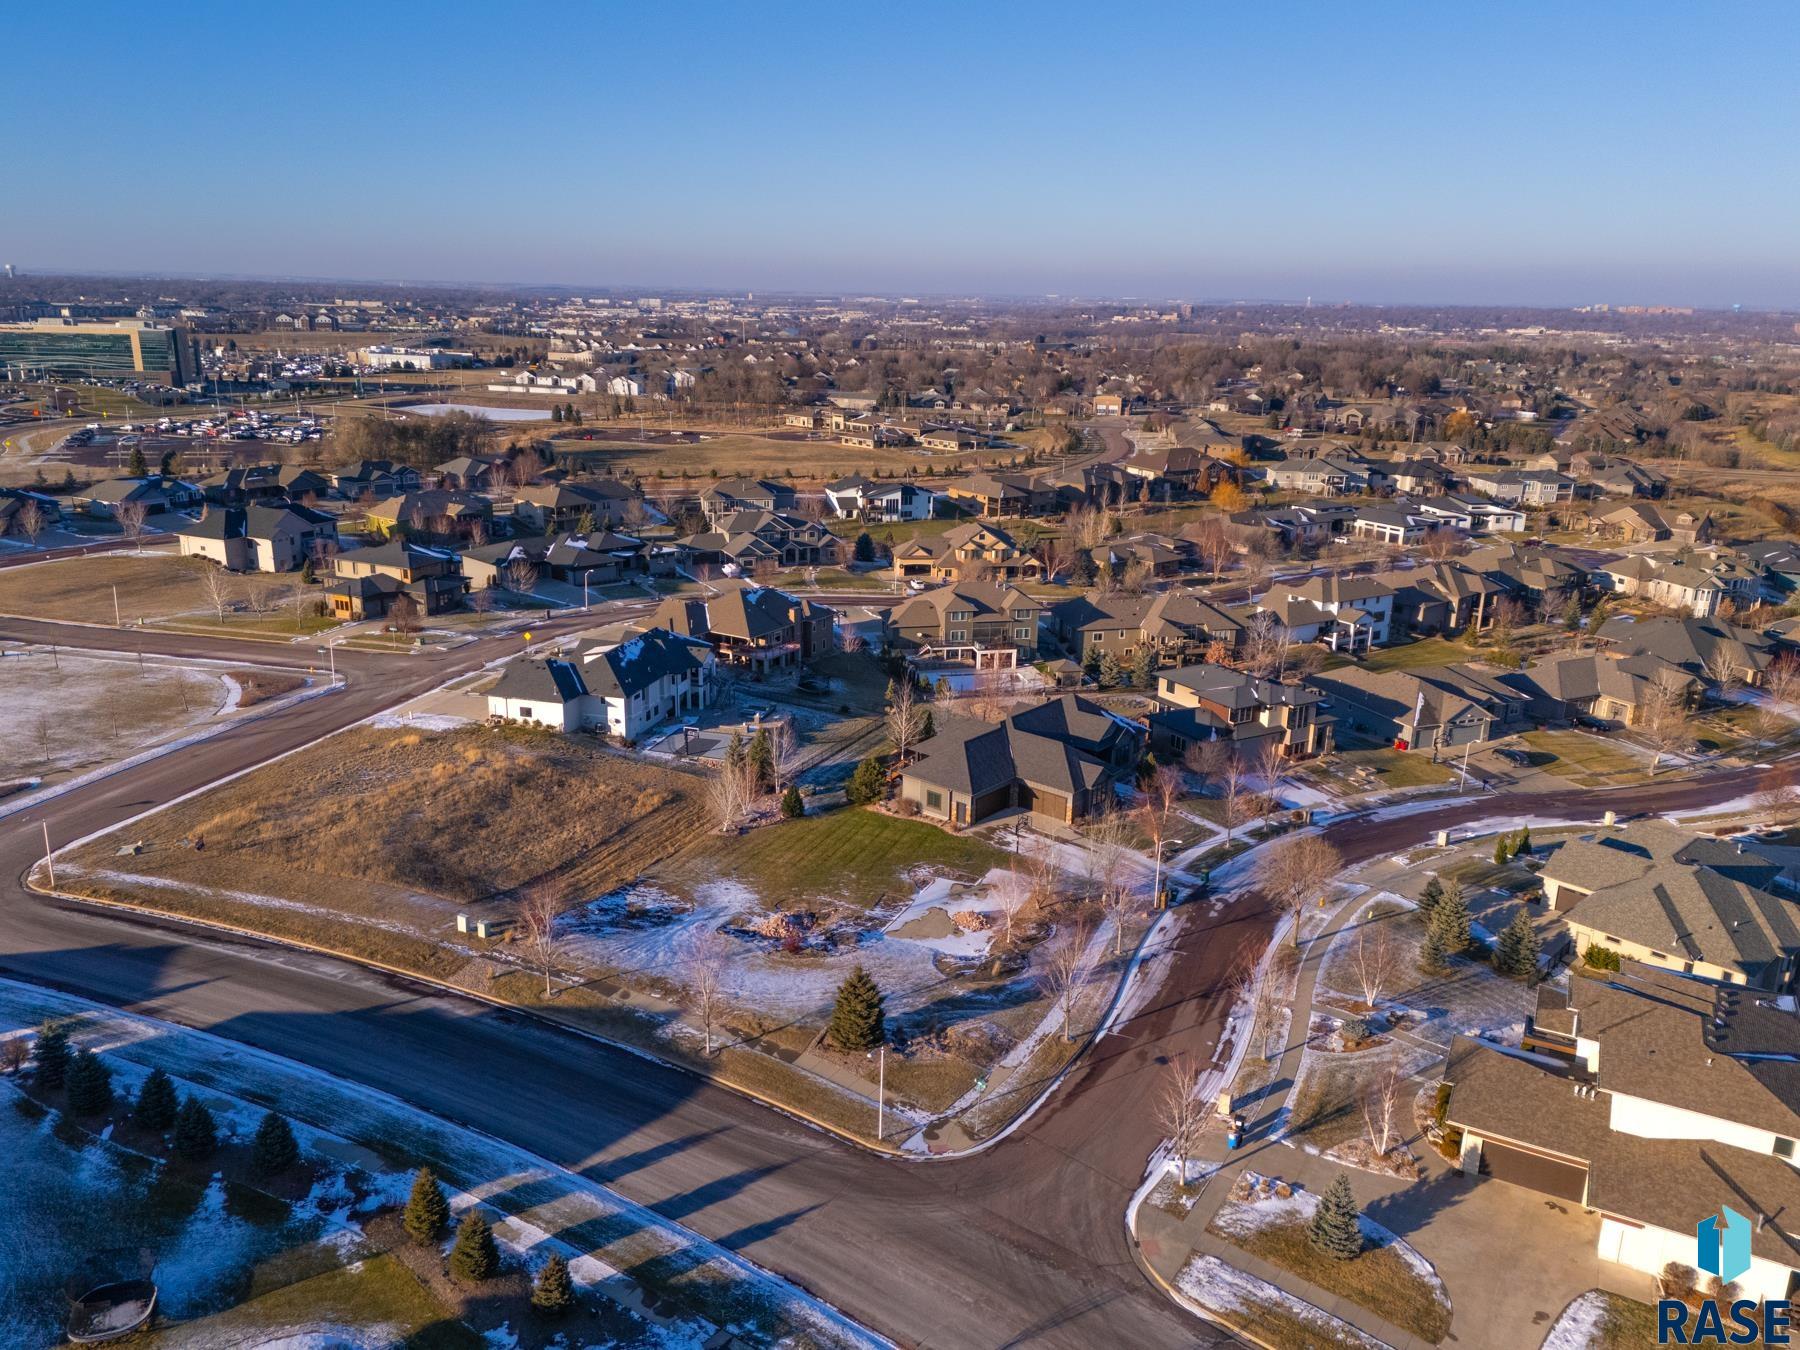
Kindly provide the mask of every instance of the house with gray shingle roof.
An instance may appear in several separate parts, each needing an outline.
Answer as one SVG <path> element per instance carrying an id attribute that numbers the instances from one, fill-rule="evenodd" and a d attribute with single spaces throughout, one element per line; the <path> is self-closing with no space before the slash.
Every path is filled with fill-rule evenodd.
<path id="1" fill-rule="evenodd" d="M 595 730 L 631 742 L 668 719 L 701 709 L 711 701 L 716 663 L 708 644 L 660 629 L 650 629 L 620 642 L 590 643 L 570 653 L 544 659 L 521 659 L 510 662 L 486 694 L 490 717 L 567 730 Z"/>
<path id="2" fill-rule="evenodd" d="M 1656 1276 L 1670 1263 L 1694 1265 L 1696 1223 L 1729 1207 L 1749 1229 L 1750 1267 L 1736 1279 L 1737 1298 L 1785 1298 L 1800 1268 L 1800 1174 L 1794 1166 L 1800 1133 L 1800 1022 L 1789 1003 L 1627 961 L 1611 978 L 1571 978 L 1565 991 L 1543 984 L 1521 1049 L 1461 1036 L 1454 1041 L 1442 1075 L 1451 1086 L 1445 1122 L 1461 1132 L 1460 1164 L 1465 1175 L 1522 1187 L 1598 1214 L 1597 1252 L 1601 1258 Z"/>

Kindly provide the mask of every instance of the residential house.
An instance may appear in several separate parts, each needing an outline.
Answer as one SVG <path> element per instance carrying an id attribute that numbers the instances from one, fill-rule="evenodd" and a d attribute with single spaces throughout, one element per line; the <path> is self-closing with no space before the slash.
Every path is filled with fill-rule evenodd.
<path id="1" fill-rule="evenodd" d="M 1633 544 L 1670 540 L 1685 545 L 1709 543 L 1714 537 L 1714 526 L 1709 513 L 1696 514 L 1687 510 L 1672 512 L 1647 502 L 1632 501 L 1589 515 L 1587 522 L 1588 532 L 1598 537 Z"/>
<path id="2" fill-rule="evenodd" d="M 890 610 L 884 635 L 887 645 L 917 659 L 938 664 L 964 664 L 975 670 L 1012 669 L 1035 656 L 1038 648 L 1038 621 L 1044 612 L 1043 604 L 1013 586 L 987 581 L 973 581 L 939 586 L 905 599 Z"/>
<path id="3" fill-rule="evenodd" d="M 648 576 L 673 574 L 674 552 L 653 546 L 636 537 L 599 529 L 587 535 L 525 536 L 462 551 L 462 569 L 471 589 L 500 588 L 535 592 L 542 581 L 556 582 L 584 592 L 588 587 L 616 584 Z"/>
<path id="4" fill-rule="evenodd" d="M 1554 847 L 1540 873 L 1546 905 L 1563 917 L 1576 956 L 1597 945 L 1628 960 L 1710 980 L 1779 992 L 1791 987 L 1800 950 L 1800 903 L 1772 892 L 1777 883 L 1791 890 L 1782 865 L 1736 841 L 1702 836 L 1658 819 L 1569 840 Z"/>
<path id="5" fill-rule="evenodd" d="M 666 629 L 680 636 L 702 639 L 711 645 L 723 665 L 745 669 L 756 677 L 806 664 L 833 649 L 835 611 L 817 602 L 799 598 L 773 588 L 734 581 L 705 598 L 673 597 L 664 600 L 641 627 Z"/>
<path id="6" fill-rule="evenodd" d="M 719 520 L 744 511 L 793 512 L 797 505 L 797 495 L 790 485 L 770 480 L 739 477 L 721 480 L 707 488 L 700 497 L 700 506 L 709 524 L 715 527 Z"/>
<path id="7" fill-rule="evenodd" d="M 1371 579 L 1393 590 L 1393 621 L 1400 632 L 1416 637 L 1484 630 L 1492 623 L 1494 605 L 1505 592 L 1503 585 L 1456 561 L 1427 562 L 1406 570 L 1397 569 L 1376 573 Z"/>
<path id="8" fill-rule="evenodd" d="M 282 572 L 296 570 L 338 546 L 338 526 L 335 517 L 311 508 L 283 503 L 209 508 L 200 520 L 181 526 L 175 531 L 180 555 L 206 557 L 231 571 Z"/>
<path id="9" fill-rule="evenodd" d="M 1131 402 L 1129 396 L 1116 393 L 1096 394 L 1092 400 L 1094 415 L 1099 416 L 1123 416 Z"/>
<path id="10" fill-rule="evenodd" d="M 821 524 L 797 515 L 760 510 L 744 510 L 716 520 L 714 529 L 677 541 L 684 564 L 714 564 L 735 566 L 746 571 L 760 565 L 771 565 L 781 569 L 837 563 L 843 555 L 839 539 Z"/>
<path id="11" fill-rule="evenodd" d="M 436 466 L 433 471 L 439 487 L 468 491 L 486 490 L 490 485 L 496 466 L 507 462 L 504 457 L 486 456 L 459 456 Z"/>
<path id="12" fill-rule="evenodd" d="M 1264 602 L 1273 597 L 1308 604 L 1335 620 L 1319 632 L 1319 637 L 1332 651 L 1365 651 L 1388 643 L 1392 635 L 1394 593 L 1390 587 L 1368 576 L 1314 576 L 1299 584 L 1283 583 L 1273 588 Z"/>
<path id="13" fill-rule="evenodd" d="M 1277 489 L 1318 495 L 1333 496 L 1368 491 L 1372 486 L 1370 465 L 1361 456 L 1350 451 L 1340 449 L 1310 457 L 1287 459 L 1268 466 L 1265 477 Z"/>
<path id="14" fill-rule="evenodd" d="M 1058 602 L 1050 611 L 1050 622 L 1059 639 L 1085 663 L 1095 651 L 1129 664 L 1146 648 L 1155 653 L 1153 665 L 1196 660 L 1210 652 L 1227 656 L 1240 649 L 1251 620 L 1243 610 L 1215 605 L 1197 592 L 1170 590 L 1147 595 L 1093 593 Z"/>
<path id="15" fill-rule="evenodd" d="M 1761 577 L 1734 559 L 1726 556 L 1630 554 L 1595 567 L 1589 576 L 1597 589 L 1685 612 L 1695 618 L 1709 618 L 1717 614 L 1727 601 L 1745 608 L 1757 602 Z"/>
<path id="16" fill-rule="evenodd" d="M 1701 682 L 1688 672 L 1648 654 L 1627 655 L 1616 651 L 1554 654 L 1542 658 L 1525 669 L 1502 677 L 1503 681 L 1529 697 L 1531 718 L 1541 722 L 1579 722 L 1610 729 L 1637 726 L 1648 708 L 1667 691 L 1688 707 L 1697 702 Z"/>
<path id="17" fill-rule="evenodd" d="M 943 496 L 985 518 L 1021 517 L 1047 514 L 1056 507 L 1057 497 L 1055 487 L 1036 477 L 1009 473 L 975 473 L 950 481 L 943 489 Z"/>
<path id="18" fill-rule="evenodd" d="M 1194 496 L 1209 496 L 1222 482 L 1242 487 L 1245 472 L 1233 461 L 1211 455 L 1198 447 L 1178 445 L 1152 449 L 1140 449 L 1119 464 L 1123 472 L 1144 482 L 1144 497 L 1149 500 L 1170 500 Z"/>
<path id="19" fill-rule="evenodd" d="M 128 505 L 142 507 L 148 516 L 198 508 L 203 503 L 203 495 L 197 486 L 178 479 L 155 476 L 142 477 L 123 477 L 104 480 L 84 489 L 68 494 L 67 499 L 72 509 L 98 519 L 116 519 L 119 508 Z"/>
<path id="20" fill-rule="evenodd" d="M 1590 495 L 1590 491 L 1574 480 L 1553 470 L 1520 470 L 1487 466 L 1472 466 L 1464 470 L 1463 479 L 1471 490 L 1500 502 L 1528 507 L 1546 507 L 1575 500 L 1579 496 Z"/>
<path id="21" fill-rule="evenodd" d="M 825 491 L 833 511 L 839 516 L 873 522 L 926 520 L 933 516 L 938 497 L 937 493 L 906 480 L 873 480 L 860 475 L 850 475 L 828 484 Z"/>
<path id="22" fill-rule="evenodd" d="M 1265 528 L 1275 533 L 1283 549 L 1309 548 L 1330 540 L 1347 537 L 1357 517 L 1358 507 L 1349 503 L 1313 502 L 1279 507 L 1256 509 L 1232 516 L 1233 523 Z"/>
<path id="23" fill-rule="evenodd" d="M 1559 613 L 1570 598 L 1580 596 L 1587 585 L 1588 569 L 1579 562 L 1550 547 L 1509 544 L 1491 544 L 1471 552 L 1462 559 L 1464 565 L 1505 588 L 1509 597 L 1540 616 Z"/>
<path id="24" fill-rule="evenodd" d="M 455 552 L 427 546 L 397 537 L 382 544 L 341 553 L 332 560 L 337 581 L 323 591 L 336 619 L 357 620 L 385 617 L 404 596 L 419 615 L 428 616 L 459 607 L 469 586 Z"/>
<path id="25" fill-rule="evenodd" d="M 1037 558 L 1021 549 L 1011 535 L 997 525 L 971 520 L 934 536 L 913 538 L 892 547 L 892 569 L 895 576 L 902 579 L 927 578 L 934 581 L 991 580 L 1010 582 L 1041 579 L 1044 567 Z"/>
<path id="26" fill-rule="evenodd" d="M 1409 502 L 1397 501 L 1359 507 L 1351 523 L 1350 537 L 1391 547 L 1416 547 L 1441 528 L 1451 528 L 1441 516 L 1416 510 Z"/>
<path id="27" fill-rule="evenodd" d="M 445 489 L 421 489 L 371 503 L 362 509 L 365 530 L 380 538 L 402 533 L 446 540 L 465 540 L 485 536 L 492 526 L 492 503 L 487 497 L 474 493 Z"/>
<path id="28" fill-rule="evenodd" d="M 639 490 L 612 477 L 534 484 L 520 488 L 515 494 L 512 515 L 515 526 L 536 534 L 560 534 L 589 528 L 629 529 L 642 522 L 660 520 L 660 514 L 646 504 Z"/>
<path id="29" fill-rule="evenodd" d="M 330 490 L 329 479 L 316 471 L 298 466 L 268 463 L 230 468 L 201 479 L 198 485 L 208 502 L 224 505 L 239 506 L 249 503 L 284 498 L 298 500 L 304 497 L 324 497 Z"/>
<path id="30" fill-rule="evenodd" d="M 11 488 L 0 488 L 0 538 L 28 536 L 27 524 L 35 520 L 34 529 L 47 529 L 56 526 L 62 520 L 62 508 L 55 498 L 45 493 L 27 489 Z"/>
<path id="31" fill-rule="evenodd" d="M 1137 568 L 1149 577 L 1162 578 L 1171 576 L 1195 562 L 1196 550 L 1192 540 L 1146 532 L 1127 536 L 1117 536 L 1083 552 L 1094 568 L 1096 576 L 1123 576 Z"/>
<path id="32" fill-rule="evenodd" d="M 1527 528 L 1527 518 L 1523 510 L 1518 507 L 1467 494 L 1452 492 L 1417 502 L 1415 508 L 1424 514 L 1440 516 L 1465 533 L 1476 535 L 1521 533 Z"/>
<path id="33" fill-rule="evenodd" d="M 386 499 L 418 490 L 422 485 L 421 474 L 412 466 L 388 460 L 362 460 L 352 466 L 335 471 L 330 476 L 331 487 L 342 499 L 361 500 L 367 497 Z"/>
<path id="34" fill-rule="evenodd" d="M 1734 1279 L 1737 1297 L 1786 1300 L 1800 1271 L 1800 1241 L 1791 1216 L 1800 1209 L 1800 1179 L 1793 1162 L 1800 1131 L 1800 1023 L 1788 1009 L 1733 988 L 1629 962 L 1608 979 L 1570 979 L 1565 990 L 1544 983 L 1525 1035 L 1531 1054 L 1462 1036 L 1453 1042 L 1442 1076 L 1451 1085 L 1445 1123 L 1461 1133 L 1461 1172 L 1541 1193 L 1555 1210 L 1574 1205 L 1598 1217 L 1598 1256 L 1655 1278 L 1671 1263 L 1692 1268 L 1696 1255 L 1696 1222 L 1729 1209 L 1728 1221 L 1748 1225 L 1749 1268 Z"/>
<path id="35" fill-rule="evenodd" d="M 1466 664 L 1421 667 L 1400 671 L 1372 671 L 1354 666 L 1313 676 L 1310 682 L 1324 693 L 1336 718 L 1340 739 L 1352 732 L 1366 740 L 1400 749 L 1446 749 L 1484 743 L 1517 732 L 1524 724 L 1529 698 L 1494 675 Z"/>
<path id="36" fill-rule="evenodd" d="M 1180 756 L 1193 744 L 1224 740 L 1250 759 L 1272 739 L 1289 759 L 1308 758 L 1331 748 L 1331 720 L 1318 714 L 1324 695 L 1310 686 L 1266 679 L 1218 665 L 1203 663 L 1160 671 L 1153 687 L 1159 707 L 1148 716 L 1152 747 L 1160 754 Z"/>
<path id="37" fill-rule="evenodd" d="M 1762 634 L 1716 618 L 1659 618 L 1635 621 L 1626 615 L 1606 621 L 1595 636 L 1602 645 L 1629 655 L 1648 654 L 1701 679 L 1716 683 L 1722 671 L 1739 683 L 1753 686 L 1762 683 L 1763 673 L 1774 660 L 1775 644 Z"/>
<path id="38" fill-rule="evenodd" d="M 1413 458 L 1393 462 L 1386 466 L 1387 477 L 1396 492 L 1409 496 L 1429 497 L 1440 495 L 1450 490 L 1455 481 L 1454 475 L 1440 464 L 1421 458 Z"/>
<path id="39" fill-rule="evenodd" d="M 486 695 L 491 717 L 546 726 L 566 731 L 591 729 L 632 742 L 671 718 L 698 711 L 711 703 L 716 660 L 707 643 L 652 627 L 621 642 L 585 644 L 573 654 L 540 660 L 520 659 L 509 663 Z"/>
<path id="40" fill-rule="evenodd" d="M 917 804 L 923 816 L 960 827 L 974 824 L 1003 811 L 1018 809 L 1049 821 L 1068 825 L 1110 805 L 1117 783 L 1130 781 L 1142 752 L 1144 729 L 1075 694 L 1066 695 L 1017 713 L 996 724 L 955 716 L 936 718 L 935 734 L 920 745 L 914 758 L 901 771 L 900 797 Z"/>

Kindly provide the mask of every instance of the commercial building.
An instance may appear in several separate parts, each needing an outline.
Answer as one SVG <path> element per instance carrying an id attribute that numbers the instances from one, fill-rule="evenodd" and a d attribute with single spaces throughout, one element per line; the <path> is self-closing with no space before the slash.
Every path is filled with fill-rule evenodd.
<path id="1" fill-rule="evenodd" d="M 21 323 L 0 324 L 0 370 L 15 377 L 28 373 L 126 379 L 135 377 L 181 387 L 199 378 L 198 352 L 189 331 L 136 320 L 92 322 L 53 318 Z"/>

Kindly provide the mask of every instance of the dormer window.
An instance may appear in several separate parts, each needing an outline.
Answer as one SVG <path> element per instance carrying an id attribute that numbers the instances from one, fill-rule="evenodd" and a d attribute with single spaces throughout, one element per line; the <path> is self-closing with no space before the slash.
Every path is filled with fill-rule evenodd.
<path id="1" fill-rule="evenodd" d="M 1795 1152 L 1795 1139 L 1777 1136 L 1774 1141 L 1773 1150 L 1774 1156 L 1789 1160 L 1793 1159 Z"/>

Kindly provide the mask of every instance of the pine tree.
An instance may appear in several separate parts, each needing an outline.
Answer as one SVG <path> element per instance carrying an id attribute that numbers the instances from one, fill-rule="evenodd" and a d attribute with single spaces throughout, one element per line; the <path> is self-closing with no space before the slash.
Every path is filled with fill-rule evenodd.
<path id="1" fill-rule="evenodd" d="M 1096 646 L 1090 646 L 1084 654 L 1082 664 L 1084 676 L 1092 683 L 1099 684 L 1103 657 L 1101 650 Z"/>
<path id="2" fill-rule="evenodd" d="M 1526 908 L 1521 906 L 1496 941 L 1494 965 L 1501 973 L 1520 979 L 1528 979 L 1536 974 L 1541 941 L 1532 925 Z"/>
<path id="3" fill-rule="evenodd" d="M 935 719 L 932 710 L 928 707 L 923 710 L 918 732 L 917 740 L 922 742 L 930 739 L 936 734 Z"/>
<path id="4" fill-rule="evenodd" d="M 866 530 L 857 536 L 854 545 L 854 560 L 860 563 L 871 563 L 876 560 L 874 542 L 870 534 Z"/>
<path id="5" fill-rule="evenodd" d="M 748 751 L 740 731 L 734 730 L 728 743 L 726 755 L 726 761 L 729 766 L 734 769 L 740 768 L 746 763 Z"/>
<path id="6" fill-rule="evenodd" d="M 299 1162 L 299 1149 L 291 1128 L 285 1117 L 271 1110 L 263 1117 L 254 1136 L 251 1161 L 254 1172 L 263 1177 L 272 1177 L 292 1169 Z"/>
<path id="7" fill-rule="evenodd" d="M 1513 849 L 1514 856 L 1524 855 L 1530 856 L 1532 848 L 1529 826 L 1522 826 Z"/>
<path id="8" fill-rule="evenodd" d="M 552 1254 L 538 1273 L 534 1282 L 531 1301 L 534 1308 L 552 1315 L 562 1315 L 572 1307 L 574 1300 L 574 1289 L 566 1260 L 560 1255 Z"/>
<path id="9" fill-rule="evenodd" d="M 1443 884 L 1437 876 L 1433 875 L 1428 880 L 1419 898 L 1419 914 L 1428 921 L 1431 914 L 1443 897 Z"/>
<path id="10" fill-rule="evenodd" d="M 105 1111 L 112 1105 L 113 1095 L 110 1070 L 98 1056 L 88 1049 L 83 1049 L 72 1060 L 67 1069 L 67 1102 L 70 1113 L 77 1116 L 92 1116 Z"/>
<path id="11" fill-rule="evenodd" d="M 867 1051 L 881 1044 L 885 1038 L 884 996 L 874 981 L 859 963 L 839 987 L 827 1029 L 827 1038 L 837 1049 L 848 1052 Z"/>
<path id="12" fill-rule="evenodd" d="M 1131 683 L 1137 688 L 1148 688 L 1153 682 L 1154 654 L 1150 647 L 1145 646 L 1140 648 L 1134 656 L 1130 668 Z"/>
<path id="13" fill-rule="evenodd" d="M 141 446 L 134 446 L 130 455 L 128 465 L 128 474 L 133 477 L 146 477 L 148 473 L 147 462 L 143 452 Z"/>
<path id="14" fill-rule="evenodd" d="M 190 1095 L 183 1100 L 176 1116 L 172 1139 L 173 1148 L 177 1155 L 189 1161 L 203 1161 L 217 1149 L 217 1133 L 214 1119 L 209 1109 L 196 1098 Z"/>
<path id="15" fill-rule="evenodd" d="M 562 410 L 560 405 L 553 405 L 552 410 L 552 419 L 553 423 L 561 423 L 563 420 Z"/>
<path id="16" fill-rule="evenodd" d="M 157 1068 L 152 1070 L 140 1088 L 132 1113 L 132 1122 L 144 1130 L 160 1134 L 167 1131 L 175 1121 L 179 1106 L 178 1100 L 172 1081 L 164 1070 Z"/>
<path id="17" fill-rule="evenodd" d="M 1441 938 L 1435 927 L 1428 924 L 1418 959 L 1419 969 L 1428 974 L 1440 974 L 1448 967 L 1449 959 Z"/>
<path id="18" fill-rule="evenodd" d="M 1098 682 L 1102 688 L 1113 688 L 1119 685 L 1123 672 L 1121 664 L 1115 653 L 1107 651 L 1102 654 L 1099 665 Z"/>
<path id="19" fill-rule="evenodd" d="M 1341 1171 L 1320 1198 L 1309 1229 L 1309 1239 L 1314 1248 L 1336 1260 L 1353 1260 L 1362 1253 L 1363 1243 L 1359 1209 L 1347 1175 Z"/>
<path id="20" fill-rule="evenodd" d="M 747 761 L 754 773 L 758 789 L 766 790 L 774 784 L 775 768 L 771 739 L 767 727 L 759 727 L 752 737 L 747 752 Z"/>
<path id="21" fill-rule="evenodd" d="M 491 1228 L 477 1207 L 470 1207 L 458 1227 L 449 1262 L 452 1277 L 465 1284 L 478 1283 L 492 1277 L 498 1269 L 499 1255 Z"/>
<path id="22" fill-rule="evenodd" d="M 882 763 L 877 757 L 870 756 L 859 763 L 847 786 L 846 793 L 848 802 L 853 805 L 866 805 L 882 801 L 886 794 L 886 776 Z"/>
<path id="23" fill-rule="evenodd" d="M 1508 862 L 1510 857 L 1509 840 L 1507 836 L 1501 835 L 1496 841 L 1493 860 L 1496 865 L 1502 865 Z"/>
<path id="24" fill-rule="evenodd" d="M 441 1186 L 430 1167 L 421 1167 L 416 1174 L 402 1220 L 405 1231 L 419 1245 L 433 1245 L 441 1240 L 449 1225 L 450 1209 Z"/>
<path id="25" fill-rule="evenodd" d="M 61 1022 L 46 1022 L 40 1026 L 36 1039 L 34 1050 L 35 1080 L 38 1086 L 51 1089 L 61 1087 L 65 1081 L 71 1057 L 68 1028 Z"/>
<path id="26" fill-rule="evenodd" d="M 805 815 L 805 805 L 797 786 L 791 783 L 780 798 L 780 814 L 787 819 L 797 819 Z"/>
<path id="27" fill-rule="evenodd" d="M 1430 933 L 1437 937 L 1439 950 L 1447 957 L 1462 955 L 1468 948 L 1471 940 L 1470 915 L 1460 884 L 1453 880 L 1446 885 L 1442 899 L 1433 911 L 1430 922 Z"/>

